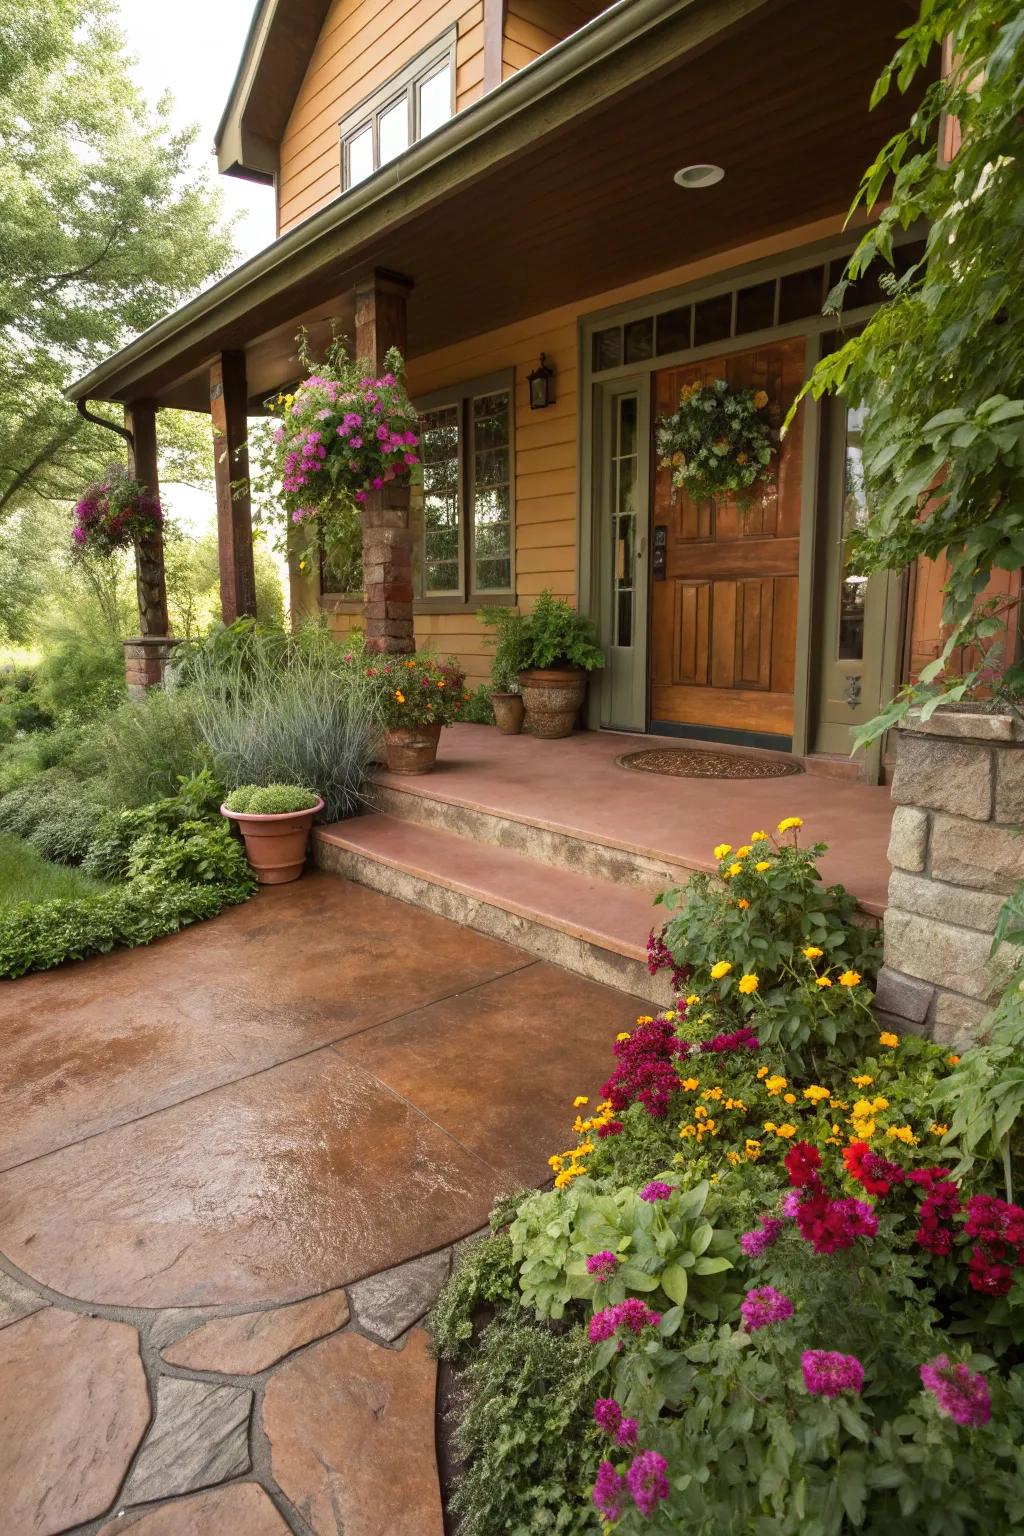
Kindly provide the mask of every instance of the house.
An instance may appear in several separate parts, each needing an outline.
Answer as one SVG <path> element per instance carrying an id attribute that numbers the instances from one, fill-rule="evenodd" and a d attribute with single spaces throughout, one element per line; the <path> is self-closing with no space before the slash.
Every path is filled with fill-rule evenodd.
<path id="1" fill-rule="evenodd" d="M 335 323 L 371 359 L 398 343 L 422 422 L 426 485 L 404 495 L 387 486 L 365 513 L 366 594 L 338 591 L 330 570 L 291 573 L 294 611 L 325 611 L 339 632 L 361 623 L 382 648 L 428 644 L 462 659 L 472 683 L 486 677 L 489 657 L 477 611 L 486 604 L 528 604 L 548 586 L 597 620 L 609 665 L 591 680 L 590 725 L 781 750 L 840 770 L 852 726 L 869 718 L 936 639 L 935 579 L 915 607 L 913 582 L 848 574 L 843 540 L 865 514 L 858 415 L 838 401 L 804 403 L 782 445 L 772 493 L 750 513 L 675 493 L 652 448 L 655 418 L 673 409 L 684 384 L 720 378 L 764 391 L 779 422 L 817 359 L 837 343 L 836 321 L 821 312 L 857 236 L 844 219 L 862 170 L 910 110 L 897 94 L 869 112 L 870 89 L 914 5 L 893 0 L 467 0 L 259 0 L 216 142 L 221 172 L 274 184 L 279 235 L 275 243 L 72 385 L 71 398 L 123 402 L 141 477 L 155 480 L 154 411 L 167 406 L 210 412 L 218 435 L 218 503 L 224 619 L 253 609 L 249 505 L 230 485 L 246 472 L 245 419 L 296 378 L 294 335 L 301 324 L 321 343 Z M 867 282 L 846 300 L 844 327 L 867 318 L 882 295 Z M 140 678 L 158 674 L 162 634 L 135 643 Z M 910 230 L 898 258 L 911 263 L 922 247 Z M 878 750 L 859 764 L 869 783 L 879 776 Z"/>

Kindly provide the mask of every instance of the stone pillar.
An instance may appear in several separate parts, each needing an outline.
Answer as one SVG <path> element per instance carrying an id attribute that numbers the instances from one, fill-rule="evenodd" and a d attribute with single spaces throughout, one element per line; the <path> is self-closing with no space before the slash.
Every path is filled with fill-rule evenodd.
<path id="1" fill-rule="evenodd" d="M 210 405 L 214 446 L 222 622 L 229 625 L 242 615 L 256 616 L 256 602 L 250 495 L 248 489 L 247 409 L 248 403 L 244 352 L 226 352 L 217 357 L 210 369 Z M 244 489 L 232 484 L 245 481 Z"/>
<path id="2" fill-rule="evenodd" d="M 879 977 L 876 1006 L 898 1026 L 928 1033 L 941 1043 L 967 1043 L 999 992 L 1001 976 L 1016 953 L 1009 945 L 993 958 L 990 954 L 996 917 L 1004 901 L 1024 879 L 1024 840 L 1016 831 L 1024 822 L 1024 725 L 1012 715 L 962 706 L 938 711 L 927 721 L 913 720 L 897 734 L 897 759 L 891 794 L 896 803 L 889 852 L 892 869 L 884 927 L 884 965 Z"/>
<path id="3" fill-rule="evenodd" d="M 175 642 L 170 636 L 165 583 L 163 538 L 160 531 L 139 542 L 136 548 L 136 579 L 140 634 L 125 641 L 126 679 L 129 696 L 143 698 L 148 689 L 162 683 L 165 664 Z M 154 401 L 134 401 L 125 408 L 125 423 L 132 435 L 130 455 L 130 474 L 155 495 L 159 495 L 158 455 L 155 425 L 156 407 Z"/>
<path id="4" fill-rule="evenodd" d="M 368 495 L 362 511 L 366 638 L 367 648 L 378 652 L 407 653 L 415 649 L 413 610 L 412 543 L 409 518 L 410 496 L 409 486 L 392 483 Z M 390 347 L 396 347 L 404 356 L 406 344 L 406 306 L 409 283 L 377 273 L 357 285 L 355 296 L 356 356 L 382 372 L 384 355 Z"/>

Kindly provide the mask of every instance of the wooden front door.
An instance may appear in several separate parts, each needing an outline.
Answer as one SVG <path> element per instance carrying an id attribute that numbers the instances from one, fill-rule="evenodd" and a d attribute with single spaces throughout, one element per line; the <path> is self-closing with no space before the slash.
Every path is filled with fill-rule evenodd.
<path id="1" fill-rule="evenodd" d="M 775 477 L 745 510 L 729 499 L 698 503 L 672 486 L 669 470 L 656 471 L 653 520 L 656 559 L 653 591 L 651 711 L 652 729 L 679 727 L 682 734 L 698 736 L 705 730 L 714 739 L 767 737 L 786 748 L 792 736 L 801 496 L 802 412 L 788 432 L 777 459 Z M 655 382 L 655 415 L 672 414 L 684 385 L 725 377 L 733 387 L 766 390 L 772 423 L 779 426 L 804 379 L 805 343 L 796 337 L 723 357 L 657 372 Z"/>

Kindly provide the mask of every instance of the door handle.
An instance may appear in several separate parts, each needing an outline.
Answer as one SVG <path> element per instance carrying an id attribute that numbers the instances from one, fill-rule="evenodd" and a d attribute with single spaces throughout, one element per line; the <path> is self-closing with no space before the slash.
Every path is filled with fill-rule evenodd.
<path id="1" fill-rule="evenodd" d="M 635 559 L 639 561 L 645 558 L 647 546 L 647 538 L 646 534 L 641 534 L 637 542 Z"/>

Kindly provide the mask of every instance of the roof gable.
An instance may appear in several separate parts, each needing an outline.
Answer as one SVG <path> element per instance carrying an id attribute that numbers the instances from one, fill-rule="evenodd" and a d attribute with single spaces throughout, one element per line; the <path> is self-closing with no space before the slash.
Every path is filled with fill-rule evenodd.
<path id="1" fill-rule="evenodd" d="M 266 183 L 273 181 L 277 170 L 279 144 L 332 0 L 257 0 L 238 70 L 214 140 L 220 173 Z"/>

